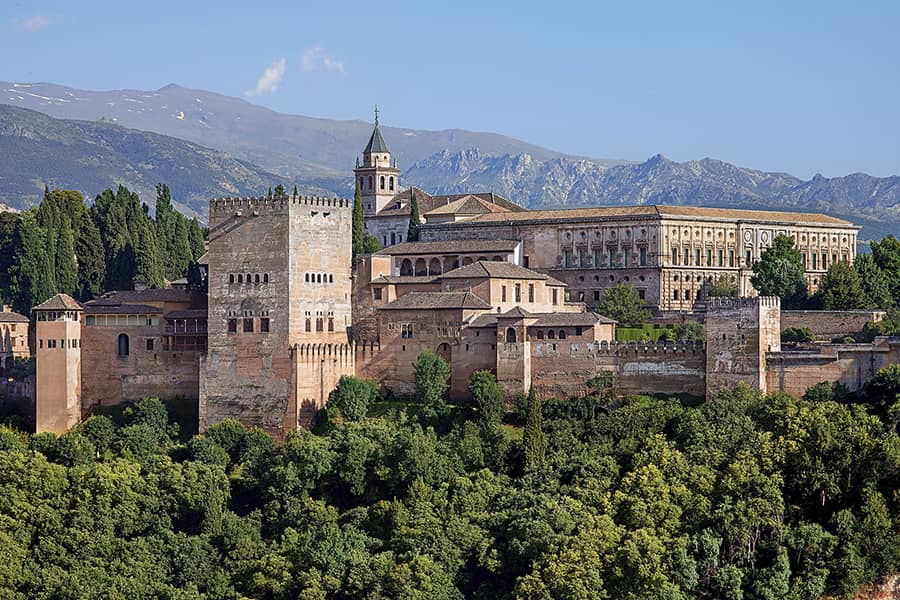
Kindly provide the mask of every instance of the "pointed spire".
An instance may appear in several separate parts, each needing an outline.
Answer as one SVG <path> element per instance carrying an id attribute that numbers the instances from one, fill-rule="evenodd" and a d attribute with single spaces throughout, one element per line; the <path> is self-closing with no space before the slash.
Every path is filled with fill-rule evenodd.
<path id="1" fill-rule="evenodd" d="M 375 115 L 375 126 L 377 127 L 379 123 L 379 117 L 378 119 L 379 111 L 376 103 L 374 111 Z"/>

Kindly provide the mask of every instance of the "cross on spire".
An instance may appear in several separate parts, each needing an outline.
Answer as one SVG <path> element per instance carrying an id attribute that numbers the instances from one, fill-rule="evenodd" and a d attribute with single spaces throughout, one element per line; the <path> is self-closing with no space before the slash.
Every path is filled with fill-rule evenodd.
<path id="1" fill-rule="evenodd" d="M 374 111 L 375 115 L 375 123 L 376 127 L 379 123 L 379 119 L 378 117 L 379 113 L 379 110 L 376 103 Z"/>

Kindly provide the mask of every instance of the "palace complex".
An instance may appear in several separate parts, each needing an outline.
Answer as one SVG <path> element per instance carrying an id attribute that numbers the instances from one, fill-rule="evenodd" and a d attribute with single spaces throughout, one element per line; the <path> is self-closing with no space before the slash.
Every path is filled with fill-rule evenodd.
<path id="1" fill-rule="evenodd" d="M 823 379 L 840 380 L 855 390 L 880 367 L 898 359 L 900 342 L 883 337 L 870 344 L 820 344 L 799 350 L 781 349 L 780 332 L 795 317 L 781 311 L 778 298 L 757 297 L 749 281 L 752 265 L 779 234 L 791 236 L 806 259 L 806 277 L 813 290 L 832 262 L 855 260 L 857 227 L 846 221 L 818 214 L 647 205 L 530 211 L 494 193 L 435 195 L 416 188 L 401 188 L 400 173 L 377 124 L 354 172 L 362 197 L 366 230 L 384 244 L 380 252 L 353 260 L 351 249 L 352 201 L 313 197 L 211 199 L 208 252 L 202 260 L 208 294 L 179 285 L 159 290 L 112 291 L 83 304 L 61 294 L 34 308 L 31 344 L 26 316 L 0 313 L 4 361 L 30 347 L 36 355 L 36 429 L 62 433 L 95 408 L 148 397 L 197 399 L 201 429 L 229 417 L 280 435 L 308 424 L 343 374 L 369 378 L 397 397 L 413 392 L 413 363 L 423 350 L 433 350 L 452 366 L 451 397 L 463 400 L 472 371 L 491 369 L 510 398 L 533 387 L 542 397 L 583 394 L 585 381 L 602 372 L 611 373 L 617 387 L 626 392 L 706 394 L 742 380 L 761 390 L 799 393 Z M 616 322 L 592 311 L 611 285 L 631 285 L 659 319 L 671 319 L 688 312 L 706 324 L 706 341 L 670 343 L 616 342 Z M 878 314 L 860 312 L 804 314 L 802 321 L 830 334 L 855 331 Z M 734 279 L 739 298 L 707 298 L 708 286 L 721 276 Z M 413 196 L 423 218 L 416 241 L 407 239 Z"/>

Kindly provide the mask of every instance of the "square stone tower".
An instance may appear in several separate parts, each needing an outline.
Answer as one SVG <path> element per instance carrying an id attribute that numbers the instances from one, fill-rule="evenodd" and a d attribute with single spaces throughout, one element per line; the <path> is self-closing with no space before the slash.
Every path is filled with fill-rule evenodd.
<path id="1" fill-rule="evenodd" d="M 35 415 L 36 432 L 51 432 L 59 435 L 65 432 L 81 420 L 81 322 L 82 306 L 67 294 L 58 294 L 32 309 L 36 323 L 35 334 L 36 382 Z"/>
<path id="2" fill-rule="evenodd" d="M 766 393 L 766 353 L 780 351 L 780 297 L 755 297 L 749 298 L 719 297 L 708 299 L 705 327 L 707 342 L 706 388 L 708 397 L 720 389 L 744 382 L 761 391 Z"/>
<path id="3" fill-rule="evenodd" d="M 302 410 L 311 411 L 321 405 L 341 373 L 353 374 L 352 363 L 334 373 L 322 363 L 317 370 L 302 369 L 301 361 L 309 348 L 347 352 L 351 319 L 351 238 L 352 200 L 309 197 L 211 199 L 210 203 L 209 268 L 208 354 L 201 364 L 200 401 L 200 430 L 227 417 L 237 419 L 249 426 L 259 426 L 279 437 L 298 427 L 303 420 Z"/>

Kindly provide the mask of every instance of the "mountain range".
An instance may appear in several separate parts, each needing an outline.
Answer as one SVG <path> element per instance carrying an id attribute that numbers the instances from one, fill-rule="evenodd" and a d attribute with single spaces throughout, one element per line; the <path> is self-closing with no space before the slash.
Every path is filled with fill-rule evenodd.
<path id="1" fill-rule="evenodd" d="M 372 124 L 356 120 L 333 120 L 278 113 L 240 99 L 174 85 L 151 91 L 132 90 L 88 91 L 54 84 L 0 82 L 0 103 L 30 109 L 58 118 L 41 122 L 25 112 L 3 113 L 0 129 L 0 150 L 22 165 L 11 173 L 7 161 L 0 161 L 0 201 L 15 207 L 31 205 L 51 171 L 62 174 L 58 185 L 74 187 L 73 177 L 89 186 L 103 180 L 132 181 L 139 192 L 165 180 L 183 204 L 202 216 L 207 197 L 263 192 L 270 185 L 297 183 L 305 193 L 352 195 L 351 168 L 371 132 Z M 877 178 L 862 173 L 828 179 L 819 175 L 806 181 L 785 173 L 758 171 L 707 158 L 679 163 L 658 155 L 641 162 L 567 155 L 506 136 L 458 129 L 429 131 L 381 126 L 382 132 L 401 168 L 404 185 L 414 184 L 437 194 L 492 190 L 528 207 L 543 207 L 658 203 L 816 211 L 850 219 L 864 226 L 863 238 L 900 230 L 900 177 Z M 98 162 L 93 156 L 105 145 L 117 158 Z M 32 136 L 9 134 L 18 117 Z M 64 145 L 52 144 L 68 128 Z M 66 165 L 64 172 L 54 167 L 57 162 Z M 48 128 L 47 135 L 36 135 L 40 128 Z M 38 138 L 44 146 L 33 145 Z"/>

